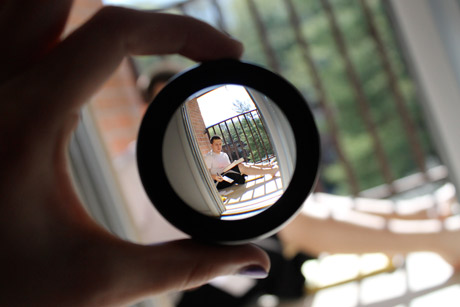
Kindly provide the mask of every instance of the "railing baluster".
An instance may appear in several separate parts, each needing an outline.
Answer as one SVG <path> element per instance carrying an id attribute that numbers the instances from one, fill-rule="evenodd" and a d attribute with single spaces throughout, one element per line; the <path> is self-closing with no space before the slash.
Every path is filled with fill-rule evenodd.
<path id="1" fill-rule="evenodd" d="M 230 152 L 236 152 L 237 160 L 239 157 L 238 148 L 233 139 L 231 131 L 229 128 L 228 124 L 228 120 L 227 119 L 224 123 L 228 133 L 230 141 L 230 144 L 227 143 L 226 145 L 229 147 Z M 230 159 L 233 160 L 233 155 L 230 155 Z M 230 149 L 231 148 L 233 149 Z"/>
<path id="2" fill-rule="evenodd" d="M 260 141 L 257 135 L 257 133 L 255 133 L 255 124 L 252 118 L 250 117 L 249 116 L 250 112 L 249 112 L 244 113 L 244 114 L 247 120 L 249 128 L 251 132 L 252 139 L 256 147 L 258 153 L 258 157 L 259 157 L 257 161 L 260 161 L 262 156 L 261 150 L 260 147 Z"/>
<path id="3" fill-rule="evenodd" d="M 270 147 L 273 151 L 273 147 L 269 136 L 263 120 L 260 120 L 260 122 L 262 126 L 264 132 L 267 137 L 268 145 L 269 143 L 269 149 Z M 256 112 L 259 119 L 262 118 L 258 109 L 256 109 L 255 112 Z M 267 153 L 267 158 L 268 156 L 268 151 Z"/>
<path id="4" fill-rule="evenodd" d="M 249 140 L 243 125 L 240 118 L 241 116 L 240 114 L 238 117 L 237 115 L 238 122 L 239 122 L 244 135 L 246 140 L 246 144 L 247 144 L 251 153 L 252 158 L 254 161 L 254 156 Z"/>
<path id="5" fill-rule="evenodd" d="M 263 155 L 268 157 L 268 152 L 265 145 L 263 141 L 263 138 L 260 132 L 260 131 L 259 127 L 258 127 L 253 115 L 253 112 L 249 112 L 249 114 L 251 117 L 255 127 L 256 132 L 258 136 L 262 147 L 265 154 L 266 155 Z M 265 160 L 266 159 L 261 159 L 261 161 Z"/>
<path id="6" fill-rule="evenodd" d="M 216 132 L 215 126 L 211 127 L 213 128 L 213 136 L 218 134 Z M 209 130 L 208 129 L 208 131 L 209 131 Z M 211 138 L 211 137 L 210 136 L 210 138 Z"/>
<path id="7" fill-rule="evenodd" d="M 259 159 L 262 156 L 260 152 L 260 149 L 257 141 L 252 128 L 251 125 L 250 121 L 247 118 L 247 113 L 244 113 L 244 117 L 248 125 L 248 128 L 252 136 L 252 138 L 256 147 L 257 153 L 258 151 Z M 252 162 L 255 162 L 255 158 L 254 161 Z"/>
<path id="8" fill-rule="evenodd" d="M 384 181 L 393 195 L 396 192 L 393 185 L 393 177 L 388 160 L 385 154 L 382 143 L 378 134 L 377 129 L 372 119 L 371 113 L 368 100 L 364 93 L 361 83 L 350 58 L 347 47 L 337 21 L 332 7 L 329 0 L 322 0 L 320 1 L 328 19 L 332 32 L 333 37 L 345 65 L 346 72 L 349 79 L 357 101 L 359 110 L 365 125 L 368 131 L 371 136 L 378 163 L 383 176 Z"/>
<path id="9" fill-rule="evenodd" d="M 236 126 L 233 120 L 235 119 L 233 118 L 230 119 L 234 130 L 236 134 L 238 140 L 237 149 L 237 154 L 238 160 L 240 157 L 238 149 L 238 144 L 240 144 L 242 149 L 243 154 L 244 156 L 244 144 L 241 140 L 240 133 L 239 134 Z"/>
<path id="10" fill-rule="evenodd" d="M 284 0 L 288 12 L 291 25 L 294 31 L 295 37 L 299 45 L 305 62 L 310 72 L 313 79 L 313 83 L 318 99 L 318 103 L 321 109 L 323 110 L 332 142 L 338 157 L 343 167 L 350 186 L 351 194 L 356 195 L 360 192 L 359 187 L 354 170 L 343 149 L 339 136 L 339 129 L 326 97 L 324 86 L 315 63 L 308 43 L 301 30 L 299 18 L 292 0 Z"/>
<path id="11" fill-rule="evenodd" d="M 264 125 L 262 121 L 261 123 L 262 127 L 258 127 L 255 119 L 252 113 L 257 112 L 259 119 L 260 117 L 258 110 L 253 110 L 238 115 L 215 124 L 207 128 L 206 127 L 206 132 L 209 137 L 211 137 L 211 131 L 213 131 L 213 135 L 220 135 L 223 141 L 223 145 L 227 145 L 224 150 L 230 157 L 232 152 L 236 152 L 237 157 L 240 158 L 240 154 L 238 150 L 238 144 L 242 144 L 244 152 L 247 152 L 243 145 L 249 146 L 249 151 L 255 163 L 254 149 L 251 146 L 247 132 L 249 131 L 258 154 L 260 158 L 264 156 L 261 152 L 261 146 L 263 147 L 263 151 L 268 158 L 269 152 L 263 138 L 262 133 L 267 137 L 269 148 L 273 148 Z M 230 124 L 230 122 L 236 134 L 237 143 L 231 133 Z M 241 132 L 240 134 L 234 121 L 236 118 L 241 128 Z M 245 129 L 241 118 L 244 118 L 247 128 Z M 220 133 L 216 133 L 216 127 L 218 127 Z M 244 136 L 244 141 L 242 140 L 242 136 Z"/>
<path id="12" fill-rule="evenodd" d="M 279 73 L 281 71 L 279 61 L 277 60 L 276 53 L 272 47 L 269 41 L 268 37 L 267 30 L 261 17 L 254 0 L 247 0 L 248 7 L 252 17 L 255 22 L 255 24 L 265 55 L 267 59 L 268 65 L 272 70 Z"/>
<path id="13" fill-rule="evenodd" d="M 220 133 L 221 139 L 222 137 L 223 144 L 227 144 L 227 142 L 224 132 L 222 130 L 221 123 L 217 124 L 218 128 L 219 126 Z M 228 145 L 224 151 L 230 156 L 231 154 L 228 149 Z"/>
<path id="14" fill-rule="evenodd" d="M 349 53 L 345 40 L 343 30 L 338 23 L 336 14 L 329 0 L 321 0 L 321 4 L 329 23 L 339 56 L 342 60 L 351 86 L 351 91 L 355 96 L 358 111 L 371 140 L 377 163 L 388 193 L 395 193 L 398 183 L 394 181 L 390 163 L 384 149 L 375 121 L 372 117 L 371 106 L 364 92 L 364 88 Z M 298 12 L 292 0 L 283 0 L 286 6 L 290 22 L 295 35 L 295 41 L 298 45 L 303 56 L 304 62 L 309 69 L 319 106 L 324 113 L 326 125 L 338 158 L 342 165 L 348 182 L 351 194 L 355 195 L 359 194 L 360 190 L 357 176 L 349 157 L 347 157 L 343 141 L 340 137 L 340 127 L 335 116 L 333 106 L 326 94 L 326 88 L 312 54 L 307 37 L 303 34 Z M 417 133 L 417 128 L 404 100 L 404 96 L 399 87 L 398 76 L 394 70 L 381 36 L 375 24 L 373 13 L 366 0 L 360 0 L 360 4 L 364 13 L 364 19 L 369 31 L 369 38 L 373 39 L 376 46 L 377 55 L 382 62 L 383 71 L 387 78 L 390 91 L 395 101 L 395 106 L 405 131 L 415 165 L 425 176 L 425 180 L 432 179 L 426 169 L 426 156 Z M 263 1 L 247 0 L 247 9 L 254 23 L 267 64 L 274 71 L 280 73 L 282 64 L 274 47 L 270 42 L 269 29 L 265 23 L 260 9 Z M 253 128 L 254 118 L 253 113 L 243 115 L 244 118 L 236 117 L 243 132 L 237 133 L 238 142 L 243 144 L 242 140 L 244 136 L 254 161 L 254 153 L 263 156 L 262 151 L 268 156 L 267 143 L 262 138 L 257 125 Z M 220 133 L 224 142 L 231 141 L 227 147 L 236 146 L 230 131 L 228 123 L 221 122 L 218 129 L 216 126 L 207 128 L 208 136 L 213 130 L 215 135 Z M 208 0 L 208 4 L 216 9 L 217 26 L 225 31 L 225 12 L 221 10 L 218 0 Z M 185 7 L 196 1 L 190 0 L 176 6 L 185 12 Z M 237 124 L 231 119 L 232 127 L 237 131 Z M 254 141 L 254 146 L 248 140 L 252 137 Z M 229 136 L 224 132 L 226 126 Z M 243 128 L 246 122 L 247 128 Z M 259 138 L 262 144 L 258 144 Z M 239 157 L 238 147 L 236 151 Z"/>
<path id="15" fill-rule="evenodd" d="M 414 159 L 419 170 L 425 174 L 426 174 L 426 163 L 422 147 L 417 136 L 415 125 L 404 102 L 403 95 L 399 86 L 398 85 L 398 81 L 385 48 L 383 40 L 374 21 L 371 10 L 366 0 L 360 0 L 361 5 L 369 32 L 376 45 L 378 53 L 381 59 L 384 71 L 387 77 L 389 86 L 394 99 L 395 104 L 400 115 L 400 118 L 406 133 Z"/>

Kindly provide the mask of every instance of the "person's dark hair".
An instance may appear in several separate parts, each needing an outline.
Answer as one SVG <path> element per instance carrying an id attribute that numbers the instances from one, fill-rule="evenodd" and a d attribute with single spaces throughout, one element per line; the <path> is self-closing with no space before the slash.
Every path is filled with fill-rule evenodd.
<path id="1" fill-rule="evenodd" d="M 212 138 L 211 136 L 210 143 L 213 144 L 214 140 L 221 140 L 221 137 L 219 136 L 213 136 Z"/>

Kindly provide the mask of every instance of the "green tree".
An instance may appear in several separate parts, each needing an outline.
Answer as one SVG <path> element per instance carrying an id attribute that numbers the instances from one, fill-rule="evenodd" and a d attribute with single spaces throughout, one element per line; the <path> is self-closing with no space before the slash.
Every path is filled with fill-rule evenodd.
<path id="1" fill-rule="evenodd" d="M 326 91 L 326 97 L 340 128 L 340 141 L 356 175 L 361 191 L 384 183 L 377 159 L 372 139 L 368 132 L 356 104 L 356 97 L 345 69 L 344 61 L 336 46 L 329 21 L 320 1 L 292 0 L 299 16 L 302 33 L 309 45 L 314 62 Z M 359 1 L 345 0 L 330 0 L 354 68 L 359 77 L 360 84 L 368 100 L 372 118 L 376 126 L 394 177 L 399 178 L 417 171 L 400 118 L 396 114 L 395 104 L 381 61 L 377 55 L 376 45 L 365 25 L 363 11 Z M 294 84 L 304 95 L 313 109 L 317 107 L 317 94 L 315 90 L 309 68 L 302 59 L 300 47 L 295 38 L 283 0 L 254 0 L 267 31 L 268 39 L 274 50 L 280 73 Z M 385 47 L 397 76 L 398 85 L 404 94 L 405 102 L 415 120 L 425 153 L 432 161 L 437 159 L 423 123 L 423 116 L 417 101 L 415 87 L 409 74 L 390 22 L 386 13 L 383 1 L 367 1 L 370 6 L 376 23 L 385 43 Z M 230 32 L 245 44 L 245 59 L 268 67 L 270 62 L 265 56 L 254 18 L 248 11 L 248 0 L 234 0 L 232 17 L 236 19 Z M 347 179 L 342 164 L 336 158 L 325 161 L 321 178 L 339 193 L 349 193 Z M 321 115 L 317 120 L 323 138 L 327 144 L 329 132 Z M 329 146 L 322 151 L 330 153 L 333 158 L 334 149 Z"/>
<path id="2" fill-rule="evenodd" d="M 227 31 L 244 43 L 245 47 L 244 60 L 257 63 L 270 69 L 275 69 L 298 88 L 315 111 L 317 123 L 323 140 L 323 163 L 321 179 L 334 193 L 350 194 L 348 179 L 343 166 L 337 157 L 335 149 L 331 144 L 331 137 L 327 122 L 318 106 L 318 98 L 310 68 L 303 59 L 302 50 L 296 39 L 285 4 L 285 0 L 253 0 L 267 31 L 267 38 L 274 51 L 276 67 L 269 66 L 273 61 L 266 57 L 256 25 L 256 20 L 251 13 L 248 5 L 250 0 L 228 0 L 224 12 L 228 27 Z M 320 0 L 291 0 L 299 18 L 302 35 L 308 43 L 314 64 L 325 90 L 327 102 L 339 127 L 339 140 L 357 178 L 359 189 L 364 190 L 384 183 L 372 139 L 357 106 L 357 100 L 350 82 L 343 59 L 335 43 L 329 20 Z M 359 78 L 360 85 L 368 101 L 372 120 L 376 124 L 378 136 L 384 146 L 384 153 L 390 164 L 390 170 L 395 179 L 418 171 L 400 118 L 396 114 L 394 99 L 373 39 L 367 27 L 360 1 L 352 0 L 329 0 L 341 31 L 354 68 Z M 384 45 L 397 79 L 397 84 L 403 94 L 405 104 L 415 122 L 425 155 L 431 164 L 439 163 L 424 124 L 423 114 L 420 108 L 414 83 L 409 73 L 386 10 L 385 0 L 367 0 L 379 32 L 383 39 Z M 148 73 L 148 67 L 159 58 L 138 58 L 140 70 Z M 259 146 L 268 142 L 268 138 L 262 137 L 260 141 L 251 136 L 248 145 Z M 252 123 L 243 128 L 238 128 L 233 132 L 235 137 L 245 129 L 255 128 Z M 206 19 L 205 13 L 196 17 Z M 185 61 L 181 58 L 173 58 L 178 61 Z M 192 10 L 198 14 L 203 10 Z M 255 153 L 253 159 L 260 159 Z"/>

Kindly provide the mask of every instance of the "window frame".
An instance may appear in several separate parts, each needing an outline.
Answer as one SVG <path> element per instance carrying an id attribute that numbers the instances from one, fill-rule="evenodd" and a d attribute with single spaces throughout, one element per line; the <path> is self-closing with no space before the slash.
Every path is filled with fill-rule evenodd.
<path id="1" fill-rule="evenodd" d="M 433 136 L 433 141 L 443 161 L 449 171 L 449 179 L 460 192 L 460 160 L 458 156 L 460 151 L 460 130 L 458 124 L 458 114 L 460 114 L 460 103 L 452 103 L 460 101 L 460 55 L 454 51 L 460 50 L 460 35 L 455 35 L 455 29 L 460 29 L 460 4 L 455 0 L 438 1 L 434 0 L 407 0 L 403 1 L 391 0 L 390 5 L 390 14 L 396 26 L 403 49 L 414 79 L 417 84 L 422 104 L 429 127 Z"/>

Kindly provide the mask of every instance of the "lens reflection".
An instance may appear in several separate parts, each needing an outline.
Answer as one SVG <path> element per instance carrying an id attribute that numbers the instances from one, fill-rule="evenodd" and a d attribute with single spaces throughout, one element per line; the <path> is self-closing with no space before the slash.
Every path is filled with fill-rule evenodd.
<path id="1" fill-rule="evenodd" d="M 200 91 L 189 98 L 176 113 L 168 128 L 164 154 L 165 166 L 170 183 L 181 198 L 196 210 L 204 214 L 227 220 L 247 218 L 262 212 L 274 204 L 281 197 L 291 178 L 295 158 L 292 132 L 288 123 L 281 111 L 270 99 L 258 91 L 238 85 L 222 85 Z M 187 161 L 189 174 L 175 170 L 174 159 L 170 158 L 173 151 L 183 151 Z M 177 177 L 186 175 L 187 179 Z M 173 141 L 182 145 L 173 144 Z"/>

